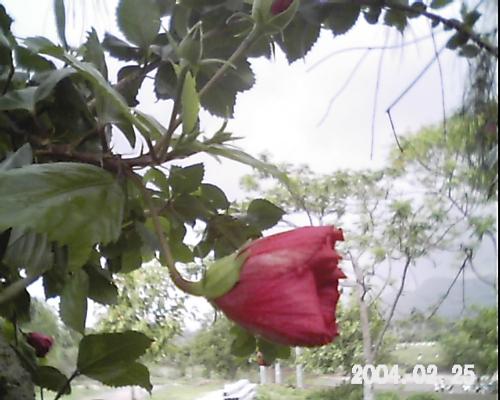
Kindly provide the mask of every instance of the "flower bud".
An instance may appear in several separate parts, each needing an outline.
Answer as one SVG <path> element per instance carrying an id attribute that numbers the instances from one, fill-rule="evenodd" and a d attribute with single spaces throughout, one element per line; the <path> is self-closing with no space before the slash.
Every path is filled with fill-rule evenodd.
<path id="1" fill-rule="evenodd" d="M 41 358 L 45 357 L 50 350 L 54 343 L 54 339 L 52 337 L 36 332 L 32 332 L 28 334 L 26 338 L 28 343 L 35 349 L 36 356 Z"/>
<path id="2" fill-rule="evenodd" d="M 272 4 L 271 9 L 271 13 L 274 15 L 280 14 L 288 9 L 293 2 L 293 0 L 275 0 Z"/>

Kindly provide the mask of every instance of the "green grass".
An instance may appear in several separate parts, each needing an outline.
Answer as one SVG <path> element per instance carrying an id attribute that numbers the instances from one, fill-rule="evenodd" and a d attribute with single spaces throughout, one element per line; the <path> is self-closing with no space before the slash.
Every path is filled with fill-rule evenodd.
<path id="1" fill-rule="evenodd" d="M 412 367 L 416 364 L 430 365 L 433 364 L 440 366 L 442 362 L 443 358 L 443 354 L 441 349 L 439 345 L 432 346 L 423 346 L 409 347 L 404 349 L 400 348 L 396 350 L 392 354 L 394 358 L 394 363 L 403 366 Z M 438 356 L 436 359 L 436 354 Z M 419 356 L 421 357 L 419 361 Z"/>

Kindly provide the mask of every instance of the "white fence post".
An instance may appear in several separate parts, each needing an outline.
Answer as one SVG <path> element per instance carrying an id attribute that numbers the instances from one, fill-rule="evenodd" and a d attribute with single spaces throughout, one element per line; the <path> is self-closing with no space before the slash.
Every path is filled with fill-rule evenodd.
<path id="1" fill-rule="evenodd" d="M 267 367 L 265 366 L 260 366 L 260 384 L 263 385 L 267 384 Z"/>
<path id="2" fill-rule="evenodd" d="M 296 360 L 297 358 L 296 365 L 296 387 L 300 389 L 304 389 L 303 372 L 302 366 L 298 361 L 302 353 L 301 348 L 297 347 L 295 348 Z"/>
<path id="3" fill-rule="evenodd" d="M 275 365 L 275 382 L 277 385 L 281 385 L 282 383 L 282 378 L 281 365 L 278 361 Z"/>

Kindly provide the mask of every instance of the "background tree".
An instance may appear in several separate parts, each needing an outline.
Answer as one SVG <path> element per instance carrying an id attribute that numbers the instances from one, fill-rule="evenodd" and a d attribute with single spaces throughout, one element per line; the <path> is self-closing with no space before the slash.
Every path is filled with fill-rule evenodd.
<path id="1" fill-rule="evenodd" d="M 200 365 L 204 367 L 206 376 L 217 375 L 227 379 L 234 380 L 239 369 L 250 366 L 247 358 L 236 357 L 232 352 L 232 343 L 233 339 L 229 332 L 233 324 L 222 315 L 214 322 L 213 318 L 206 320 L 202 328 L 193 339 L 186 344 L 186 346 L 190 354 L 190 362 L 195 366 Z"/>
<path id="2" fill-rule="evenodd" d="M 477 310 L 475 315 L 458 321 L 456 323 L 440 341 L 440 343 L 444 351 L 444 361 L 450 367 L 457 364 L 462 365 L 473 364 L 477 374 L 492 374 L 498 371 L 498 309 L 494 308 Z"/>
<path id="3" fill-rule="evenodd" d="M 186 296 L 173 285 L 165 268 L 156 263 L 150 263 L 142 268 L 125 275 L 117 277 L 116 281 L 119 292 L 116 304 L 106 308 L 97 325 L 97 330 L 108 332 L 120 332 L 128 330 L 133 330 L 142 332 L 154 340 L 147 353 L 149 359 L 159 361 L 166 358 L 170 353 L 175 351 L 175 346 L 171 340 L 181 333 L 184 327 L 184 319 L 189 316 L 185 306 Z"/>

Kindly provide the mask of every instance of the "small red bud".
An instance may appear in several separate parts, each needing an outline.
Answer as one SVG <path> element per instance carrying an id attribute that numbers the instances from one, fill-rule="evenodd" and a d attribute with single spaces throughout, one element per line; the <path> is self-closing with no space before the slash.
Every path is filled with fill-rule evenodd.
<path id="1" fill-rule="evenodd" d="M 272 4 L 271 8 L 271 12 L 274 16 L 275 15 L 279 14 L 287 10 L 293 2 L 293 0 L 275 0 Z"/>
<path id="2" fill-rule="evenodd" d="M 40 358 L 44 357 L 50 350 L 54 343 L 54 339 L 52 337 L 36 332 L 32 332 L 26 335 L 27 341 L 35 350 L 36 356 Z"/>

